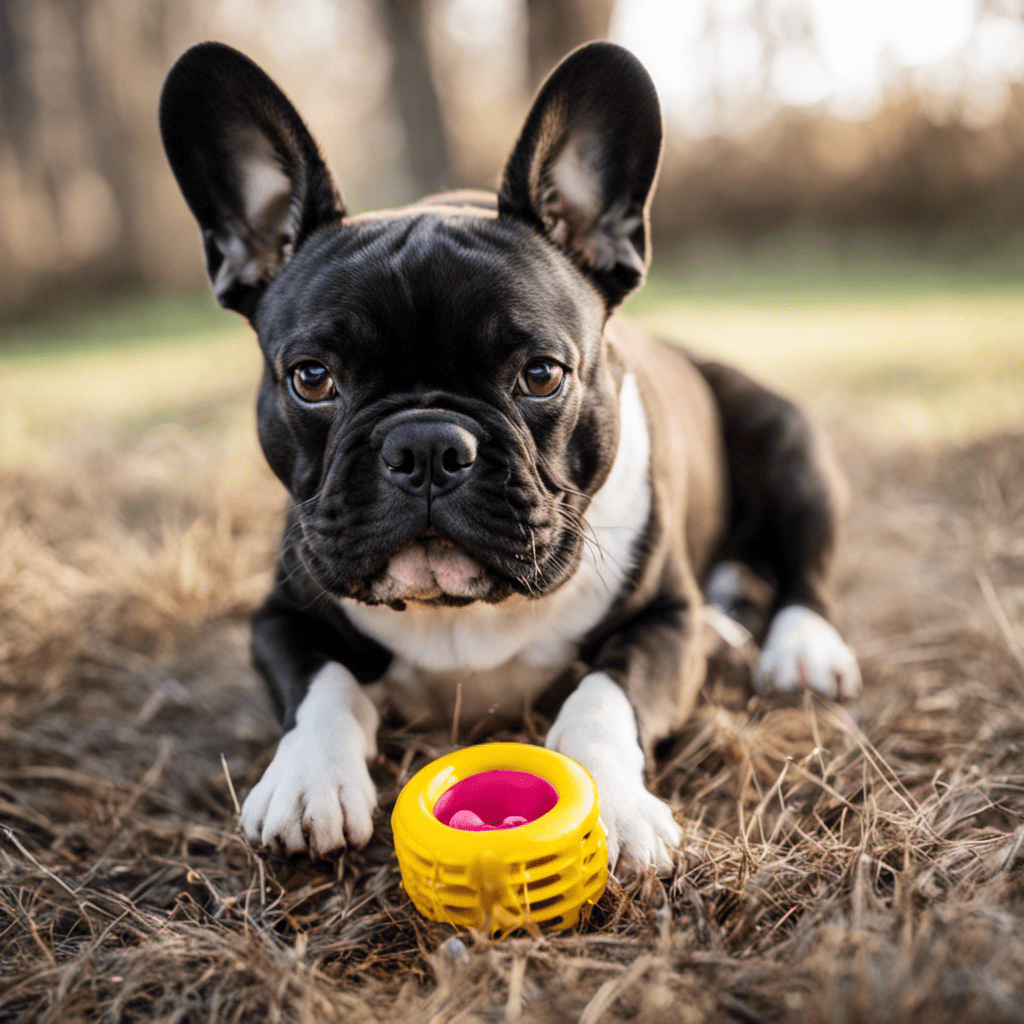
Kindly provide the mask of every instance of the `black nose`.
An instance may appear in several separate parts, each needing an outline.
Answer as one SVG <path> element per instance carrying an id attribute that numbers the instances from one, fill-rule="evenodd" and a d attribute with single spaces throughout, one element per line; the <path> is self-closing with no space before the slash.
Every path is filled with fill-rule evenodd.
<path id="1" fill-rule="evenodd" d="M 429 489 L 434 496 L 452 491 L 470 476 L 477 453 L 477 439 L 471 431 L 448 418 L 427 413 L 403 418 L 389 429 L 382 440 L 380 450 L 383 472 L 397 487 L 411 494 L 425 494 Z"/>

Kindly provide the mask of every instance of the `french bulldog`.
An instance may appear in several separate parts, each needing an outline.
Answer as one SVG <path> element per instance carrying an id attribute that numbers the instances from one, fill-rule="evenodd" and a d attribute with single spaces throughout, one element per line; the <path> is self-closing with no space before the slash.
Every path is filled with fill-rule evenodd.
<path id="1" fill-rule="evenodd" d="M 280 715 L 283 732 L 274 757 L 242 807 L 241 823 L 250 840 L 282 852 L 322 857 L 370 840 L 377 797 L 367 766 L 382 711 L 419 723 L 516 719 L 531 705 L 550 714 L 546 744 L 583 764 L 597 783 L 612 865 L 621 872 L 669 869 L 681 835 L 670 808 L 644 787 L 645 759 L 688 718 L 705 675 L 706 649 L 700 638 L 707 602 L 729 613 L 740 606 L 740 566 L 771 584 L 773 597 L 755 682 L 763 689 L 811 688 L 831 697 L 853 697 L 861 684 L 856 659 L 827 618 L 837 523 L 837 490 L 822 440 L 795 406 L 730 367 L 698 360 L 629 326 L 614 310 L 644 279 L 650 260 L 649 206 L 662 152 L 662 118 L 653 82 L 637 59 L 617 45 L 595 41 L 569 54 L 540 88 L 494 194 L 466 192 L 437 195 L 400 209 L 349 215 L 305 124 L 279 88 L 249 58 L 218 42 L 194 45 L 173 65 L 161 94 L 160 125 L 168 160 L 199 227 L 213 290 L 222 305 L 247 317 L 266 360 L 258 398 L 258 433 L 267 461 L 292 496 L 274 589 L 254 620 L 253 655 Z"/>

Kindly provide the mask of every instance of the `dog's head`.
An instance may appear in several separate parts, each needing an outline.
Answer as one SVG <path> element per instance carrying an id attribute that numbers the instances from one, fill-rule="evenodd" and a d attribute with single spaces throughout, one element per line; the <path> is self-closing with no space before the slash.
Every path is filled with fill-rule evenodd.
<path id="1" fill-rule="evenodd" d="M 618 369 L 609 356 L 602 332 L 611 310 L 642 281 L 649 258 L 648 204 L 661 153 L 661 117 L 653 84 L 636 58 L 614 44 L 594 43 L 575 51 L 553 72 L 538 94 L 505 170 L 498 198 L 457 194 L 394 211 L 349 217 L 309 133 L 288 99 L 253 62 L 226 46 L 206 42 L 187 51 L 170 72 L 160 102 L 161 129 L 170 164 L 202 232 L 209 274 L 220 303 L 247 316 L 256 329 L 266 360 L 259 400 L 259 435 L 269 463 L 297 501 L 295 540 L 306 567 L 325 592 L 370 602 L 458 604 L 548 594 L 575 573 L 585 541 L 583 511 L 611 468 L 618 444 Z"/>

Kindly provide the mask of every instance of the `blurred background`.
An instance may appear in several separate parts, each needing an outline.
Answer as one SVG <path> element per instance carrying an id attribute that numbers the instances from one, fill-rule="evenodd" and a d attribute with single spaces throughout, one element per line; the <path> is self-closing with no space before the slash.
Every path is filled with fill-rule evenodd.
<path id="1" fill-rule="evenodd" d="M 582 1001 L 635 946 L 659 951 L 634 989 L 613 989 L 606 1011 L 653 1019 L 670 991 L 693 1019 L 1020 1021 L 1024 782 L 1024 0 L 0 0 L 0 875 L 1 1020 L 351 1020 L 387 971 L 409 1020 L 492 1013 L 518 967 L 487 953 L 445 993 L 427 987 L 429 934 L 389 912 L 397 895 L 384 843 L 330 871 L 268 861 L 274 887 L 263 901 L 263 865 L 231 839 L 233 796 L 256 782 L 278 734 L 271 704 L 249 665 L 249 618 L 269 590 L 287 497 L 260 454 L 253 415 L 261 357 L 247 322 L 213 302 L 196 227 L 166 165 L 157 130 L 157 100 L 166 71 L 188 45 L 212 37 L 252 55 L 292 98 L 321 144 L 353 213 L 401 202 L 445 186 L 493 186 L 538 82 L 571 47 L 602 36 L 630 46 L 652 73 L 663 101 L 668 143 L 654 209 L 654 261 L 646 288 L 625 302 L 628 315 L 675 342 L 729 359 L 801 400 L 829 429 L 852 496 L 836 594 L 837 624 L 857 652 L 868 686 L 848 715 L 817 704 L 779 708 L 716 684 L 658 776 L 688 817 L 684 913 L 663 917 L 664 898 L 608 911 L 605 953 L 586 946 L 569 990 Z M 411 761 L 451 741 L 386 730 L 376 774 L 386 803 Z M 525 980 L 524 1020 L 569 976 L 555 960 Z M 684 970 L 692 943 L 717 951 Z"/>
<path id="2" fill-rule="evenodd" d="M 564 53 L 587 39 L 608 37 L 634 50 L 660 88 L 667 128 L 667 148 L 654 210 L 655 262 L 650 283 L 628 310 L 668 336 L 733 358 L 815 403 L 825 417 L 897 436 L 953 436 L 1024 422 L 1019 302 L 1024 281 L 1024 0 L 0 0 L 0 460 L 20 462 L 39 455 L 31 440 L 40 430 L 110 423 L 152 424 L 164 411 L 201 428 L 228 395 L 249 399 L 256 355 L 241 320 L 216 309 L 206 287 L 198 234 L 166 166 L 157 132 L 156 103 L 163 77 L 176 56 L 195 40 L 218 38 L 250 54 L 283 86 L 320 142 L 352 212 L 393 204 L 448 186 L 493 186 L 537 84 Z"/>

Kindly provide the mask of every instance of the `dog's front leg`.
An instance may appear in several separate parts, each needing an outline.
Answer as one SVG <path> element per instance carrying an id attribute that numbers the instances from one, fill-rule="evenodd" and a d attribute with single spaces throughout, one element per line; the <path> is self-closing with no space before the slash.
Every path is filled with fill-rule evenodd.
<path id="1" fill-rule="evenodd" d="M 606 642 L 586 675 L 562 705 L 547 736 L 546 746 L 572 758 L 589 770 L 599 789 L 602 819 L 608 831 L 609 861 L 620 874 L 642 872 L 650 868 L 662 872 L 672 869 L 672 852 L 681 842 L 681 832 L 668 806 L 647 790 L 644 781 L 645 749 L 679 725 L 688 712 L 703 678 L 703 663 L 692 627 L 693 616 L 683 603 L 669 603 L 658 609 L 648 609 Z"/>
<path id="2" fill-rule="evenodd" d="M 309 650 L 291 631 L 287 616 L 258 618 L 253 636 L 257 665 L 265 676 L 281 712 L 285 730 L 272 761 L 243 804 L 240 823 L 250 841 L 291 854 L 307 852 L 313 857 L 329 855 L 349 845 L 362 846 L 372 837 L 372 814 L 377 805 L 377 793 L 367 768 L 367 760 L 376 756 L 376 730 L 380 719 L 375 707 L 347 668 Z"/>
<path id="3" fill-rule="evenodd" d="M 633 707 L 621 686 L 604 672 L 592 672 L 585 676 L 563 705 L 547 736 L 546 746 L 570 757 L 588 770 L 598 786 L 602 819 L 608 832 L 609 862 L 621 873 L 641 872 L 652 866 L 660 872 L 672 869 L 672 850 L 680 843 L 681 833 L 668 806 L 646 789 L 644 782 L 644 755 L 638 740 L 637 723 Z"/>

